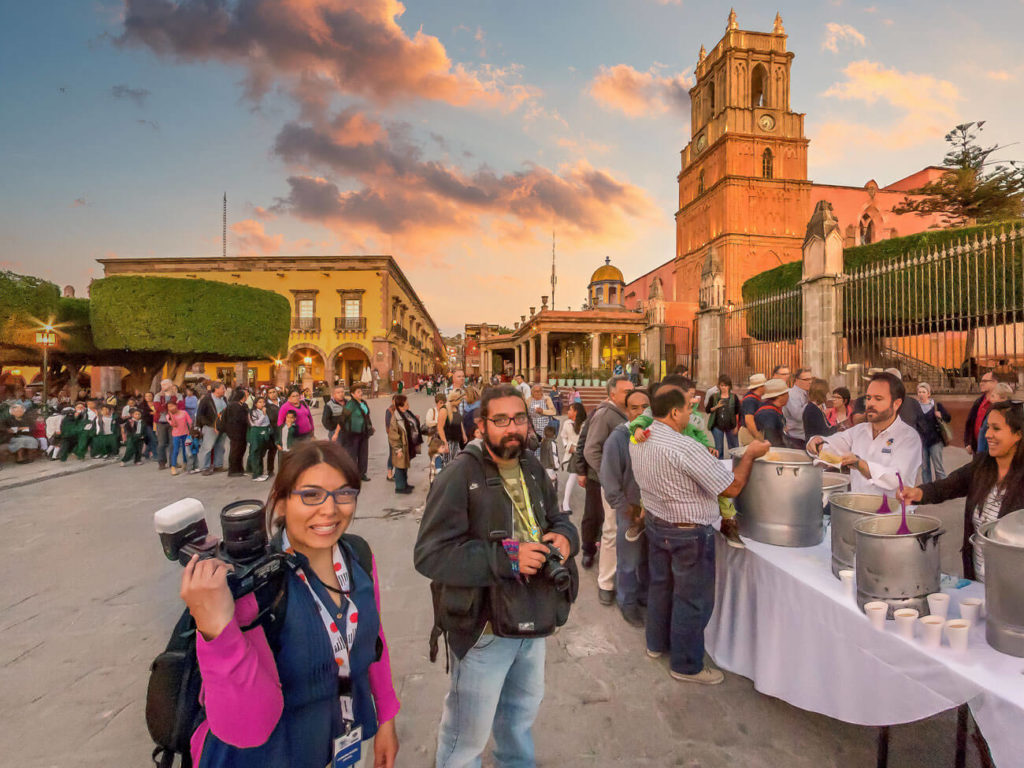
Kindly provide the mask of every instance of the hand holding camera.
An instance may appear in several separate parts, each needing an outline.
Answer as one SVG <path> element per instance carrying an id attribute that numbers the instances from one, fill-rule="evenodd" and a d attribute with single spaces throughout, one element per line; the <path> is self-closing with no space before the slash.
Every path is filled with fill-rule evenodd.
<path id="1" fill-rule="evenodd" d="M 200 559 L 199 554 L 194 554 L 184 569 L 180 594 L 196 623 L 196 628 L 208 642 L 218 636 L 231 620 L 234 614 L 234 598 L 228 585 L 228 573 L 233 567 L 218 559 L 214 558 Z"/>

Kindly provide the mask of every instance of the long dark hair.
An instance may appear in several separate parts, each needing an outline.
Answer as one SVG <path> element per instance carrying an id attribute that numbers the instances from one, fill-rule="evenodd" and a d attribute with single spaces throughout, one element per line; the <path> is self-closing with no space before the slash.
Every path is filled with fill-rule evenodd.
<path id="1" fill-rule="evenodd" d="M 993 405 L 989 413 L 989 419 L 992 413 L 997 412 L 1004 418 L 1011 432 L 1022 437 L 1017 444 L 1010 468 L 1005 478 L 1000 482 L 998 478 L 998 468 L 997 461 L 986 453 L 977 458 L 978 466 L 975 472 L 975 481 L 972 485 L 972 492 L 968 495 L 967 507 L 972 512 L 983 505 L 987 496 L 997 484 L 1002 489 L 1018 487 L 1024 482 L 1024 410 L 1019 403 L 1001 402 Z"/>
<path id="2" fill-rule="evenodd" d="M 567 409 L 571 410 L 575 410 L 575 416 L 573 420 L 574 427 L 577 434 L 580 432 L 587 417 L 585 406 L 579 402 L 572 402 Z"/>
<path id="3" fill-rule="evenodd" d="M 280 454 L 280 464 L 266 503 L 268 530 L 273 534 L 283 527 L 283 514 L 275 514 L 279 504 L 284 504 L 296 486 L 299 478 L 307 469 L 322 464 L 327 464 L 337 470 L 343 475 L 347 486 L 359 490 L 361 481 L 358 469 L 347 451 L 338 442 L 323 440 L 302 441 L 290 452 Z"/>

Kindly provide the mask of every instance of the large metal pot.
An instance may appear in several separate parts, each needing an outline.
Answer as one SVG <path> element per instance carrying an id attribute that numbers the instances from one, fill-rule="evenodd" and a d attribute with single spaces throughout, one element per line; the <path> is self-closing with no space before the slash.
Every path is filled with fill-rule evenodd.
<path id="1" fill-rule="evenodd" d="M 859 493 L 838 493 L 829 498 L 830 518 L 830 533 L 832 554 L 831 565 L 833 575 L 838 579 L 840 570 L 854 568 L 856 541 L 854 530 L 855 523 L 864 518 L 877 515 L 883 499 L 882 495 Z"/>
<path id="2" fill-rule="evenodd" d="M 777 448 L 772 448 L 770 452 L 754 461 L 748 482 L 735 501 L 738 512 L 737 519 L 741 534 L 759 542 L 780 546 L 807 547 L 820 543 L 824 535 L 822 502 L 822 471 L 811 463 L 812 459 L 803 451 Z M 734 467 L 739 463 L 741 456 L 733 452 Z"/>
<path id="3" fill-rule="evenodd" d="M 1004 524 L 1013 516 L 1024 516 L 1024 511 L 1017 511 L 995 521 L 982 525 L 971 539 L 975 547 L 980 547 L 984 562 L 984 580 L 986 603 L 986 637 L 990 646 L 1001 652 L 1018 657 L 1024 657 L 1024 541 L 1017 541 L 1015 537 L 1005 535 Z"/>
<path id="4" fill-rule="evenodd" d="M 855 523 L 857 604 L 863 609 L 864 604 L 871 601 L 883 601 L 889 605 L 888 617 L 892 617 L 893 609 L 914 607 L 922 617 L 929 613 L 927 595 L 940 591 L 940 571 L 939 538 L 944 532 L 940 520 L 926 515 L 913 515 L 906 517 L 911 534 L 897 534 L 902 519 L 899 514 L 866 516 Z"/>

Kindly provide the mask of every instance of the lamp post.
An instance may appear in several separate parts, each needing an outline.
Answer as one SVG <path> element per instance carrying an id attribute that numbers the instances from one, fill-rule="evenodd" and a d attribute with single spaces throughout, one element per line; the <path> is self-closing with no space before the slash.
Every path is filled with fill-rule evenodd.
<path id="1" fill-rule="evenodd" d="M 42 410 L 44 417 L 48 415 L 48 348 L 56 343 L 56 336 L 53 326 L 49 324 L 44 324 L 41 330 L 36 332 L 36 342 L 42 346 L 43 361 L 42 368 L 42 374 L 43 378 L 42 385 L 43 389 L 42 394 Z"/>

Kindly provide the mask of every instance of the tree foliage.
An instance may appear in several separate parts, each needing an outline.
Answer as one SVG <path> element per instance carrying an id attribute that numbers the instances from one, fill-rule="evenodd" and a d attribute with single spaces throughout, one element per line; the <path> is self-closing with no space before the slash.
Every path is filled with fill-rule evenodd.
<path id="1" fill-rule="evenodd" d="M 949 169 L 940 178 L 921 187 L 910 191 L 909 195 L 922 196 L 917 199 L 907 197 L 892 211 L 897 214 L 913 213 L 920 215 L 940 214 L 945 226 L 961 226 L 975 222 L 984 223 L 1024 216 L 1024 163 L 993 160 L 992 155 L 1006 148 L 995 144 L 986 148 L 978 145 L 978 136 L 986 121 L 959 124 L 944 137 L 950 147 L 942 164 Z"/>
<path id="2" fill-rule="evenodd" d="M 286 349 L 290 327 L 290 305 L 286 298 L 272 291 L 205 280 L 141 276 L 113 276 L 93 282 L 91 288 L 90 314 L 93 338 L 97 348 L 107 350 L 117 349 L 185 356 L 195 359 L 246 360 L 276 357 Z"/>
<path id="3" fill-rule="evenodd" d="M 36 277 L 21 275 L 8 271 L 0 271 L 0 347 L 22 347 L 34 344 L 34 331 L 40 323 L 47 322 L 55 316 L 60 292 L 57 285 Z"/>

